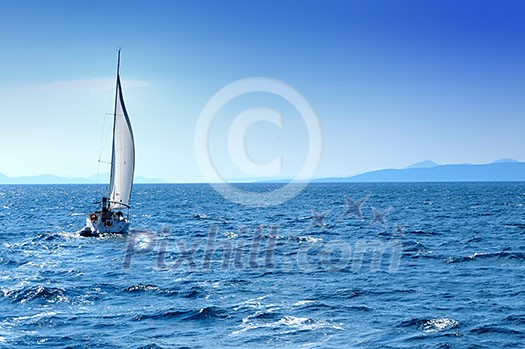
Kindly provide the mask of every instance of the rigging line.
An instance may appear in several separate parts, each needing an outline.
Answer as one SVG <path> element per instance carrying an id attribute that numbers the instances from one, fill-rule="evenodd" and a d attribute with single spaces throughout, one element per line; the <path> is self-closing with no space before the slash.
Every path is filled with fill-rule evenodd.
<path id="1" fill-rule="evenodd" d="M 113 115 L 106 112 L 104 117 L 103 119 L 101 136 L 100 137 L 99 148 L 99 152 L 97 170 L 97 184 L 99 184 L 100 176 L 100 163 L 104 161 L 100 160 L 102 159 L 102 153 L 106 143 L 107 142 L 107 138 L 105 137 L 107 120 L 107 115 Z M 112 95 L 113 94 L 109 93 L 106 105 L 106 110 L 108 110 L 110 104 L 112 99 Z"/>
<path id="2" fill-rule="evenodd" d="M 106 128 L 108 116 L 114 117 L 114 112 L 107 112 L 112 107 L 113 101 L 113 91 L 109 89 L 105 110 L 100 139 L 99 146 L 99 152 L 97 168 L 97 178 L 96 183 L 99 184 L 100 180 L 100 163 L 106 163 L 105 161 L 101 160 L 103 151 L 105 149 L 108 139 L 106 136 Z"/>

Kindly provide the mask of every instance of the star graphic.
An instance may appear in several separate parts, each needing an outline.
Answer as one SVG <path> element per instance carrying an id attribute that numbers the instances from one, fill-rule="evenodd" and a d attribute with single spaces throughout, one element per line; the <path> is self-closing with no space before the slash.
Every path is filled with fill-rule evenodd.
<path id="1" fill-rule="evenodd" d="M 311 227 L 319 227 L 324 228 L 327 226 L 325 222 L 324 224 L 324 220 L 326 217 L 331 211 L 332 210 L 329 210 L 323 213 L 317 211 L 313 209 L 312 210 L 312 215 L 311 217 L 313 220 L 310 226 Z"/>
<path id="2" fill-rule="evenodd" d="M 346 217 L 350 214 L 355 215 L 355 216 L 360 219 L 364 219 L 363 218 L 361 210 L 361 206 L 369 199 L 371 195 L 369 194 L 359 199 L 355 200 L 354 200 L 348 197 L 345 197 L 346 203 L 346 211 L 342 214 L 341 218 L 345 218 Z"/>
<path id="3" fill-rule="evenodd" d="M 372 207 L 372 212 L 373 216 L 371 224 L 377 224 L 386 225 L 385 218 L 392 210 L 392 206 L 384 210 L 380 210 L 374 207 Z"/>
<path id="4" fill-rule="evenodd" d="M 396 224 L 394 233 L 392 234 L 395 236 L 404 236 L 405 230 L 405 229 L 407 226 L 408 225 L 400 224 Z"/>

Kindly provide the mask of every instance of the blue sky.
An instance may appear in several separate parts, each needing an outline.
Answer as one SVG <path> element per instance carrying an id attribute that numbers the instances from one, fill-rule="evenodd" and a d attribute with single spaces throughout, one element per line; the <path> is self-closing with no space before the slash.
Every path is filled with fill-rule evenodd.
<path id="1" fill-rule="evenodd" d="M 253 77 L 266 77 L 283 81 L 301 93 L 315 109 L 323 132 L 322 156 L 315 177 L 342 176 L 382 168 L 399 168 L 428 158 L 440 163 L 482 163 L 508 157 L 525 161 L 525 3 L 518 1 L 390 1 L 4 1 L 0 2 L 0 77 L 0 147 L 0 173 L 16 176 L 50 173 L 62 176 L 88 176 L 97 172 L 99 156 L 109 160 L 108 135 L 117 48 L 122 46 L 122 74 L 124 94 L 135 133 L 137 151 L 136 174 L 182 182 L 204 181 L 194 150 L 195 130 L 202 109 L 217 91 L 236 80 Z M 233 164 L 227 149 L 228 130 L 236 115 L 248 108 L 263 107 L 281 111 L 283 128 L 264 121 L 252 125 L 246 135 L 246 147 L 253 160 L 263 163 L 282 155 L 285 166 L 275 177 L 292 177 L 307 156 L 308 134 L 300 114 L 285 99 L 267 93 L 253 93 L 234 100 L 215 119 L 210 131 L 211 156 L 222 174 L 229 179 L 248 177 Z M 101 165 L 100 172 L 110 171 Z"/>

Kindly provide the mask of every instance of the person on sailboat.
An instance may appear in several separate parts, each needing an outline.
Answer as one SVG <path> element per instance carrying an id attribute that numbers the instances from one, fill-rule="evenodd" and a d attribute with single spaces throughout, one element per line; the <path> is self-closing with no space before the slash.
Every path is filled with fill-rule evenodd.
<path id="1" fill-rule="evenodd" d="M 120 211 L 119 210 L 116 214 L 118 222 L 119 221 L 124 221 L 124 217 L 122 212 Z"/>

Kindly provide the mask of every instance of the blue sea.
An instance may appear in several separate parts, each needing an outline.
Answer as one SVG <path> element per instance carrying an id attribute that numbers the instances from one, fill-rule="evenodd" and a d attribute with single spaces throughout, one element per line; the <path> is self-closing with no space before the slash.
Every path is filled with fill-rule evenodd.
<path id="1" fill-rule="evenodd" d="M 84 227 L 86 215 L 107 191 L 104 185 L 2 185 L 0 189 L 0 348 L 84 348 L 101 347 L 124 348 L 213 348 L 218 347 L 343 348 L 525 348 L 525 183 L 403 183 L 381 184 L 310 184 L 295 197 L 277 206 L 251 207 L 229 202 L 207 184 L 135 185 L 131 213 L 132 230 L 129 235 L 94 238 L 79 237 L 77 231 Z M 244 191 L 270 193 L 281 184 L 245 184 L 237 186 Z"/>

